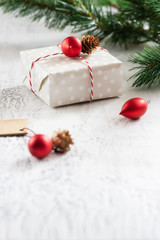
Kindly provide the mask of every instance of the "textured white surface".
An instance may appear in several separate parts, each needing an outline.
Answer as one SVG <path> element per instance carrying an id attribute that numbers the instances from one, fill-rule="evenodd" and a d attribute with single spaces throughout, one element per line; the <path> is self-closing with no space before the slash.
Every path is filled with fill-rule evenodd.
<path id="1" fill-rule="evenodd" d="M 132 47 L 128 52 L 118 48 L 112 49 L 111 53 L 124 62 L 124 97 L 76 105 L 52 109 L 35 96 L 27 89 L 21 85 L 21 77 L 19 51 L 25 49 L 54 45 L 62 41 L 66 36 L 70 35 L 69 30 L 61 33 L 45 29 L 42 23 L 32 23 L 27 19 L 16 19 L 9 15 L 0 14 L 0 25 L 1 29 L 0 42 L 0 119 L 23 118 L 29 118 L 29 127 L 35 131 L 50 135 L 58 127 L 69 129 L 75 142 L 71 151 L 64 155 L 51 155 L 43 161 L 38 161 L 29 154 L 27 147 L 28 138 L 0 138 L 0 240 L 107 240 L 160 240 L 160 157 L 159 138 L 160 126 L 159 121 L 160 115 L 159 106 L 160 98 L 159 89 L 143 90 L 137 90 L 130 88 L 131 82 L 126 81 L 129 75 L 128 69 L 132 65 L 126 62 L 129 54 L 139 47 Z M 148 111 L 144 117 L 137 121 L 130 121 L 118 115 L 124 102 L 132 97 L 140 97 L 151 100 Z"/>

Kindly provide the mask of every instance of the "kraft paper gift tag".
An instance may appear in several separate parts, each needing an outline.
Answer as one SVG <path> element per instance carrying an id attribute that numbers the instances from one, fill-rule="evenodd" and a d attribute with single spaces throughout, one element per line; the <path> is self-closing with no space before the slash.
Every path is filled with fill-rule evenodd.
<path id="1" fill-rule="evenodd" d="M 26 119 L 14 119 L 12 120 L 0 120 L 0 136 L 15 136 L 13 135 L 18 136 L 16 135 L 22 136 L 26 134 L 27 132 L 27 130 L 26 129 L 22 131 L 20 129 L 29 127 L 28 126 L 28 120 Z"/>

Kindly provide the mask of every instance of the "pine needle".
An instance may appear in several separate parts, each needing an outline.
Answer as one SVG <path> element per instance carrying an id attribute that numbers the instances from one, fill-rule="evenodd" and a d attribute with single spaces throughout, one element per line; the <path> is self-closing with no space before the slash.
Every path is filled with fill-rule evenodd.
<path id="1" fill-rule="evenodd" d="M 160 85 L 160 45 L 159 45 L 149 48 L 143 48 L 145 49 L 141 52 L 138 52 L 130 57 L 129 60 L 129 61 L 133 63 L 138 64 L 137 66 L 132 68 L 131 70 L 137 70 L 137 72 L 130 78 L 136 79 L 134 83 L 133 82 L 133 86 L 138 87 L 142 86 L 147 87 L 156 86 Z"/>

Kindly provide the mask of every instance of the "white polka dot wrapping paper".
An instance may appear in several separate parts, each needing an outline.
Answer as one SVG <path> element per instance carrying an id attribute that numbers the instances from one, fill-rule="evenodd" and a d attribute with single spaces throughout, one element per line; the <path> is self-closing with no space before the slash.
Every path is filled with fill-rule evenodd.
<path id="1" fill-rule="evenodd" d="M 32 71 L 32 78 L 31 76 L 32 87 L 36 95 L 42 99 L 45 102 L 52 107 L 55 107 L 77 103 L 90 101 L 91 83 L 90 76 L 87 65 L 83 63 L 79 57 L 72 58 L 59 54 L 61 55 L 52 56 L 46 59 L 42 59 L 34 64 Z M 97 51 L 90 55 L 82 54 L 80 55 L 86 60 L 87 60 L 92 68 L 93 74 L 93 80 L 94 84 L 93 89 L 93 100 L 115 97 L 122 95 L 122 78 L 123 74 L 122 69 L 122 62 L 115 58 L 108 52 L 99 48 L 98 47 Z M 29 73 L 32 62 L 39 57 L 54 53 L 61 52 L 61 50 L 58 46 L 49 47 L 29 50 L 20 52 L 22 64 L 24 79 L 24 83 L 30 90 L 29 77 Z"/>

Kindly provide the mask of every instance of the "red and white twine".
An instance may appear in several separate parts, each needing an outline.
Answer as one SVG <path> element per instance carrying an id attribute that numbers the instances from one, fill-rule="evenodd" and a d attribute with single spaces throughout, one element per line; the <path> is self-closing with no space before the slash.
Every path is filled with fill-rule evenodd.
<path id="1" fill-rule="evenodd" d="M 93 100 L 93 71 L 89 63 L 88 64 L 88 60 L 87 62 L 83 57 L 78 56 L 82 61 L 83 62 L 88 66 L 89 74 L 90 74 L 91 86 L 90 98 L 90 102 L 94 101 Z"/>
<path id="2" fill-rule="evenodd" d="M 32 87 L 31 76 L 32 78 L 32 70 L 34 66 L 34 64 L 40 60 L 45 59 L 49 57 L 61 54 L 64 54 L 62 53 L 53 53 L 55 54 L 50 54 L 43 56 L 40 57 L 33 61 L 32 62 L 31 67 L 29 71 L 29 82 L 31 91 L 35 94 L 36 94 Z"/>
<path id="3" fill-rule="evenodd" d="M 33 61 L 32 61 L 30 70 L 29 71 L 29 78 L 30 90 L 35 94 L 36 94 L 34 90 L 33 89 L 31 79 L 32 75 L 32 71 L 35 63 L 43 59 L 45 59 L 49 57 L 59 55 L 63 55 L 63 53 L 52 53 L 54 54 L 50 54 L 43 56 L 42 56 Z M 90 74 L 91 86 L 90 98 L 90 102 L 94 101 L 93 100 L 93 88 L 94 84 L 93 77 L 93 71 L 88 61 L 86 61 L 83 57 L 79 56 L 78 56 L 82 61 L 84 63 L 88 66 L 89 74 Z M 105 50 L 103 51 L 109 52 L 106 49 L 102 48 L 99 49 L 101 50 Z M 60 46 L 60 44 L 57 44 L 57 46 Z"/>

